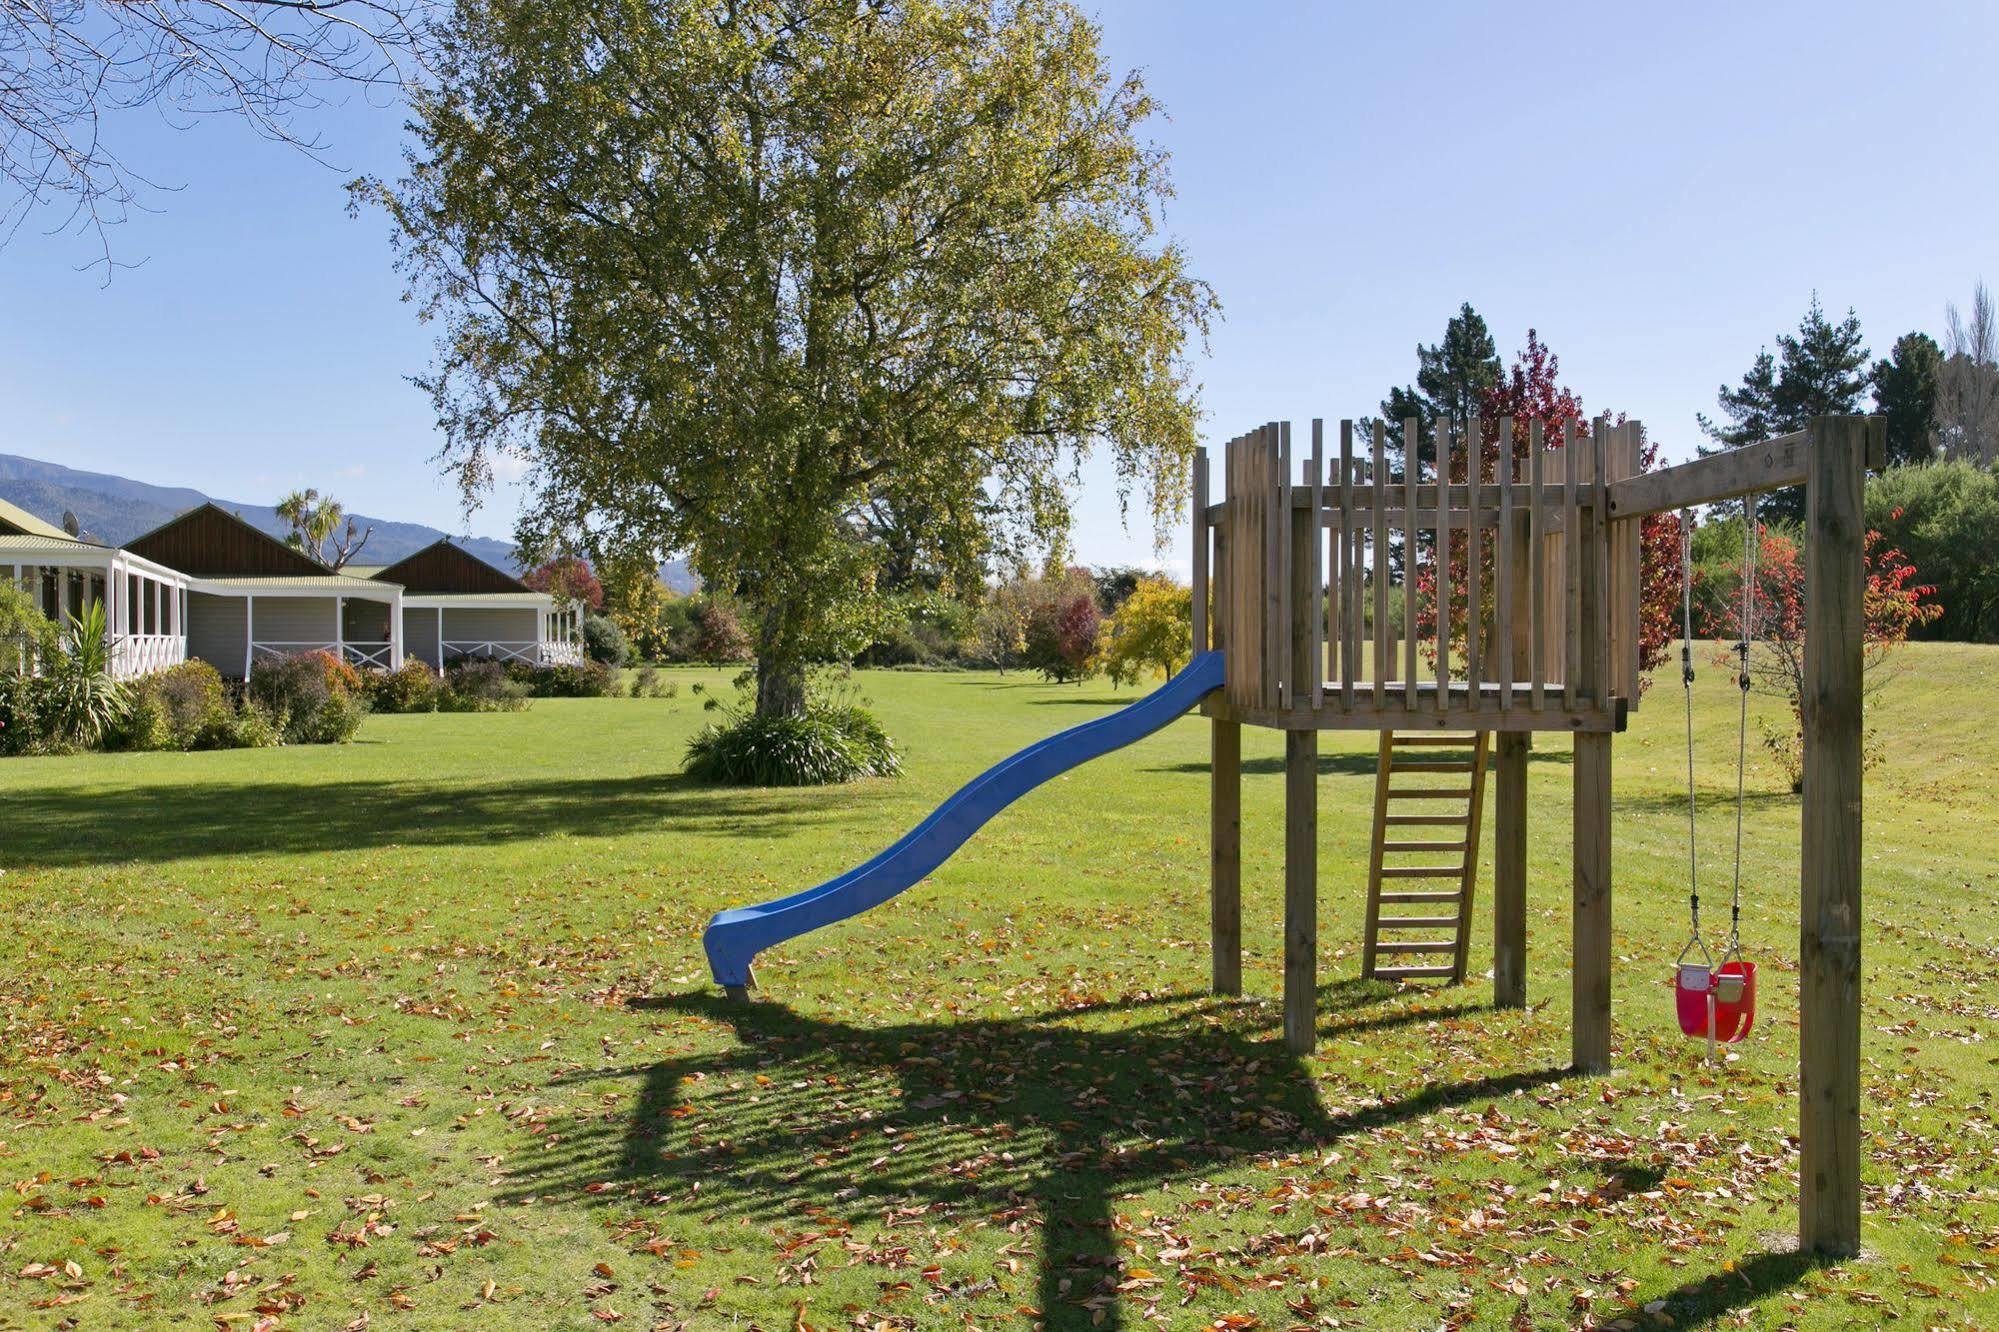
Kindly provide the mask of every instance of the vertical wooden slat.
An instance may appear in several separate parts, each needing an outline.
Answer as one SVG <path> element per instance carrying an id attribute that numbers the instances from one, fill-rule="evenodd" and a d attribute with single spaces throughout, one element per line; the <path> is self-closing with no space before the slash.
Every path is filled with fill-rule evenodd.
<path id="1" fill-rule="evenodd" d="M 1205 447 L 1196 449 L 1193 467 L 1193 485 L 1191 534 L 1192 544 L 1191 608 L 1192 614 L 1192 651 L 1196 656 L 1208 649 L 1209 596 L 1208 456 Z"/>
<path id="2" fill-rule="evenodd" d="M 1472 738 L 1473 770 L 1470 783 L 1470 796 L 1459 880 L 1459 893 L 1452 984 L 1462 983 L 1465 976 L 1474 910 L 1485 789 L 1491 734 L 1480 730 Z M 1468 682 L 1475 688 L 1478 682 L 1474 675 Z"/>
<path id="3" fill-rule="evenodd" d="M 1544 422 L 1537 419 L 1530 422 L 1530 442 L 1528 458 L 1530 491 L 1528 561 L 1530 568 L 1530 590 L 1528 610 L 1530 621 L 1530 687 L 1532 708 L 1538 713 L 1545 707 L 1546 649 L 1549 628 L 1546 616 L 1546 521 L 1543 447 L 1544 441 Z"/>
<path id="4" fill-rule="evenodd" d="M 1562 621 L 1559 630 L 1564 653 L 1563 692 L 1565 707 L 1572 712 L 1577 706 L 1581 665 L 1581 636 L 1587 620 L 1580 612 L 1582 553 L 1579 495 L 1583 450 L 1578 447 L 1582 432 L 1578 423 L 1570 422 L 1564 428 L 1562 453 L 1564 518 L 1562 543 L 1563 553 L 1562 565 L 1564 588 Z"/>
<path id="5" fill-rule="evenodd" d="M 1404 665 L 1405 707 L 1412 710 L 1418 705 L 1417 565 L 1419 544 L 1417 521 L 1420 475 L 1418 430 L 1414 418 L 1404 420 L 1404 517 L 1402 538 L 1404 597 L 1404 617 L 1402 633 L 1405 644 Z"/>
<path id="6" fill-rule="evenodd" d="M 1365 978 L 1374 978 L 1381 906 L 1380 898 L 1386 833 L 1387 796 L 1392 780 L 1393 758 L 1393 732 L 1384 729 L 1379 736 L 1373 811 L 1373 827 L 1365 913 L 1361 975 Z"/>
<path id="7" fill-rule="evenodd" d="M 1360 637 L 1356 620 L 1361 601 L 1357 585 L 1359 536 L 1354 530 L 1353 479 L 1353 422 L 1343 419 L 1340 424 L 1340 476 L 1338 502 L 1340 514 L 1339 547 L 1342 598 L 1336 616 L 1340 634 L 1339 654 L 1342 707 L 1349 712 L 1353 709 L 1357 651 Z"/>
<path id="8" fill-rule="evenodd" d="M 1861 1211 L 1862 829 L 1862 727 L 1864 542 L 1863 493 L 1867 419 L 1858 417 L 1819 417 L 1810 421 L 1805 526 L 1805 660 L 1802 698 L 1803 758 L 1800 941 L 1800 1247 L 1808 1253 L 1850 1257 L 1859 1252 Z"/>
<path id="9" fill-rule="evenodd" d="M 1323 503 L 1324 456 L 1323 419 L 1315 417 L 1311 423 L 1311 445 L 1309 486 L 1311 506 L 1305 525 L 1310 553 L 1309 601 L 1297 608 L 1310 623 L 1310 700 L 1315 709 L 1321 706 L 1326 675 L 1325 654 L 1326 643 L 1325 620 L 1331 599 L 1325 597 L 1326 579 L 1323 565 L 1325 548 L 1320 525 Z"/>
<path id="10" fill-rule="evenodd" d="M 1608 520 L 1607 483 L 1611 426 L 1606 416 L 1597 422 L 1592 435 L 1591 486 L 1590 499 L 1593 509 L 1590 525 L 1592 540 L 1585 556 L 1594 563 L 1596 589 L 1594 626 L 1584 626 L 1590 649 L 1598 657 L 1592 673 L 1596 693 L 1593 702 L 1599 710 L 1609 710 L 1617 661 L 1612 654 L 1612 603 L 1614 591 L 1611 556 L 1611 534 Z"/>
<path id="11" fill-rule="evenodd" d="M 1289 579 L 1290 547 L 1289 538 L 1290 480 L 1288 440 L 1281 424 L 1271 423 L 1267 428 L 1266 484 L 1264 488 L 1267 499 L 1266 539 L 1270 553 L 1270 583 L 1266 595 L 1269 695 L 1272 704 L 1281 708 L 1289 704 L 1289 674 L 1286 648 L 1289 640 Z"/>
<path id="12" fill-rule="evenodd" d="M 1513 440 L 1513 420 L 1503 416 L 1499 422 L 1499 450 L 1495 466 L 1499 485 L 1499 522 L 1497 531 L 1494 575 L 1497 628 L 1492 652 L 1499 676 L 1499 705 L 1502 710 L 1511 710 L 1517 665 L 1513 652 L 1514 581 L 1512 574 L 1516 557 Z"/>
<path id="13" fill-rule="evenodd" d="M 1450 703 L 1452 590 L 1451 571 L 1450 472 L 1453 447 L 1450 421 L 1440 419 L 1436 431 L 1436 479 L 1437 519 L 1434 552 L 1434 608 L 1436 616 L 1436 711 L 1446 713 Z"/>
<path id="14" fill-rule="evenodd" d="M 1469 704 L 1475 710 L 1483 707 L 1485 697 L 1482 686 L 1486 676 L 1484 647 L 1485 627 L 1482 582 L 1483 532 L 1481 493 L 1484 473 L 1483 421 L 1476 413 L 1471 419 L 1468 439 L 1464 442 L 1467 495 L 1467 563 L 1465 596 L 1467 609 L 1467 673 Z"/>
<path id="15" fill-rule="evenodd" d="M 1387 520 L 1387 471 L 1385 463 L 1385 425 L 1378 419 L 1373 426 L 1370 498 L 1372 542 L 1371 575 L 1373 583 L 1374 703 L 1377 711 L 1385 707 L 1385 693 L 1394 651 L 1388 625 L 1389 542 Z"/>

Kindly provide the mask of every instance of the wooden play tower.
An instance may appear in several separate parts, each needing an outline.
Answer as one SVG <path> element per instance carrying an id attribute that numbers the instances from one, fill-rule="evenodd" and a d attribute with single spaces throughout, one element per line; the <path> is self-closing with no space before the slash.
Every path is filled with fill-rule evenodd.
<path id="1" fill-rule="evenodd" d="M 1640 518 L 1801 483 L 1806 487 L 1805 596 L 1807 606 L 1801 899 L 1801 1242 L 1806 1251 L 1851 1255 L 1859 1246 L 1861 708 L 1864 472 L 1881 461 L 1886 434 L 1876 418 L 1821 417 L 1800 432 L 1656 472 L 1639 471 L 1641 427 L 1603 421 L 1547 439 L 1534 422 L 1520 458 L 1512 419 L 1496 421 L 1496 451 L 1480 424 L 1419 439 L 1415 422 L 1401 423 L 1398 476 L 1380 423 L 1364 434 L 1342 421 L 1330 442 L 1320 421 L 1295 444 L 1289 423 L 1268 424 L 1227 443 L 1216 503 L 1207 453 L 1196 456 L 1193 525 L 1194 650 L 1225 653 L 1227 685 L 1202 705 L 1212 724 L 1211 924 L 1215 991 L 1241 993 L 1240 727 L 1264 726 L 1285 732 L 1284 1034 L 1291 1050 L 1314 1046 L 1317 990 L 1317 732 L 1328 729 L 1382 732 L 1384 762 L 1418 762 L 1423 737 L 1457 737 L 1475 752 L 1465 775 L 1483 781 L 1491 736 L 1495 1003 L 1526 1003 L 1527 753 L 1536 731 L 1572 735 L 1573 1065 L 1582 1072 L 1608 1072 L 1612 1048 L 1611 742 L 1637 700 Z M 1443 815 L 1387 808 L 1394 788 L 1384 781 L 1377 792 L 1377 857 L 1387 829 L 1411 828 L 1409 846 L 1461 853 L 1459 887 L 1409 887 L 1388 902 L 1424 904 L 1439 927 L 1455 912 L 1454 961 L 1462 977 L 1472 867 L 1478 855 L 1477 804 Z M 1396 975 L 1373 956 L 1379 902 L 1370 899 L 1368 969 Z M 1406 974 L 1439 975 L 1444 964 L 1414 961 Z M 1418 836 L 1427 819 L 1446 831 Z"/>

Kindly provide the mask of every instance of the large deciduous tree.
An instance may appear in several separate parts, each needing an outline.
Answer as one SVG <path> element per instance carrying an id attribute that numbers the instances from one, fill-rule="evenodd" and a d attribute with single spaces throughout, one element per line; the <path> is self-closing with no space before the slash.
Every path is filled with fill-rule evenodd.
<path id="1" fill-rule="evenodd" d="M 1197 418 L 1182 349 L 1210 320 L 1214 299 L 1157 229 L 1168 184 L 1165 155 L 1143 136 L 1154 106 L 1138 78 L 1106 72 L 1095 26 L 1063 0 L 669 0 L 607 7 L 568 0 L 459 0 L 443 35 L 436 84 L 418 96 L 406 177 L 356 186 L 391 215 L 411 292 L 444 327 L 427 386 L 446 436 L 445 457 L 469 494 L 481 490 L 504 455 L 525 464 L 527 544 L 589 550 L 688 551 L 709 587 L 732 590 L 749 610 L 760 715 L 802 711 L 808 661 L 861 647 L 877 571 L 865 517 L 880 504 L 922 514 L 926 553 L 965 566 L 1021 533 L 1053 545 L 1068 522 L 1064 482 L 1083 453 L 1104 448 L 1163 525 L 1183 501 Z"/>
<path id="2" fill-rule="evenodd" d="M 57 225 L 72 223 L 94 233 L 109 261 L 105 229 L 145 202 L 149 181 L 124 157 L 109 122 L 121 112 L 157 106 L 172 124 L 214 114 L 239 117 L 262 135 L 314 152 L 323 145 L 297 122 L 296 113 L 317 106 L 331 84 L 396 90 L 420 59 L 424 0 L 0 0 L 0 245 L 38 206 L 67 211 Z"/>
<path id="3" fill-rule="evenodd" d="M 1968 459 L 1984 466 L 1999 460 L 1999 321 L 1989 289 L 1982 281 L 1976 284 L 1968 311 L 1962 311 L 1954 302 L 1946 306 L 1947 319 L 1945 357 L 1938 371 L 1937 422 L 1942 450 L 1946 456 Z"/>
<path id="4" fill-rule="evenodd" d="M 1826 319 L 1816 291 L 1796 333 L 1777 336 L 1778 355 L 1762 350 L 1737 387 L 1721 386 L 1716 399 L 1727 421 L 1720 424 L 1704 415 L 1697 416 L 1701 429 L 1722 446 L 1736 447 L 1804 429 L 1812 416 L 1858 413 L 1870 381 L 1868 355 L 1857 318 L 1851 309 L 1837 325 Z M 1758 509 L 1766 517 L 1796 523 L 1804 517 L 1804 488 L 1794 486 L 1759 497 Z"/>

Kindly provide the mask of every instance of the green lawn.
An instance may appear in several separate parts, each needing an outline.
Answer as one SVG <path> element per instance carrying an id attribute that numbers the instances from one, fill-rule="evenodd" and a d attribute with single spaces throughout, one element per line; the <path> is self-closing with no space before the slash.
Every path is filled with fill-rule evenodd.
<path id="1" fill-rule="evenodd" d="M 1132 696 L 1012 677 L 870 673 L 862 684 L 909 754 L 905 780 L 811 792 L 703 790 L 676 775 L 683 742 L 704 717 L 687 671 L 676 699 L 539 702 L 526 714 L 371 718 L 347 747 L 8 761 L 0 765 L 0 884 L 7 938 L 0 974 L 0 1327 L 82 1326 L 675 1327 L 1564 1327 L 1597 1322 L 1770 1327 L 1999 1326 L 1999 649 L 1915 648 L 1870 713 L 1885 759 L 1869 776 L 1866 1073 L 1868 1260 L 1822 1269 L 1786 1255 L 1795 1195 L 1797 805 L 1769 765 L 1753 766 L 1744 931 L 1766 979 L 1757 1033 L 1720 1069 L 1674 1027 L 1667 971 L 1685 932 L 1679 697 L 1669 678 L 1617 744 L 1617 1076 L 1567 1075 L 1567 743 L 1556 736 L 1534 754 L 1529 1009 L 1493 1012 L 1487 983 L 1400 992 L 1356 983 L 1373 737 L 1327 735 L 1321 756 L 1322 1040 L 1314 1058 L 1287 1058 L 1279 1039 L 1281 737 L 1245 733 L 1245 1001 L 1206 997 L 1206 723 L 1192 718 L 1028 796 L 925 885 L 877 912 L 764 956 L 768 1002 L 729 1007 L 707 986 L 698 933 L 711 911 L 807 886 L 874 853 L 964 779 L 1024 743 Z M 1724 896 L 1733 790 L 1733 687 L 1720 667 L 1702 674 L 1702 820 L 1712 902 Z M 1474 942 L 1474 975 L 1490 965 L 1489 915 Z"/>

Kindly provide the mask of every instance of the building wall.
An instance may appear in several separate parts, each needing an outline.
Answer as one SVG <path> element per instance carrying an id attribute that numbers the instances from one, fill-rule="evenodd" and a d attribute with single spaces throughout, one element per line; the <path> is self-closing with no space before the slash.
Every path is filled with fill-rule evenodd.
<path id="1" fill-rule="evenodd" d="M 251 627 L 258 643 L 285 644 L 284 651 L 291 652 L 331 646 L 337 638 L 336 615 L 339 601 L 333 596 L 313 597 L 256 596 Z"/>
<path id="2" fill-rule="evenodd" d="M 210 662 L 225 678 L 242 678 L 245 647 L 245 603 L 241 597 L 225 597 L 190 591 L 188 595 L 187 656 Z"/>
<path id="3" fill-rule="evenodd" d="M 444 613 L 444 637 L 448 642 L 477 641 L 492 641 L 533 644 L 537 641 L 538 612 L 532 607 L 512 608 L 445 608 Z"/>
<path id="4" fill-rule="evenodd" d="M 406 658 L 415 657 L 435 668 L 439 666 L 437 623 L 438 611 L 434 608 L 406 608 L 403 612 L 403 650 Z"/>

